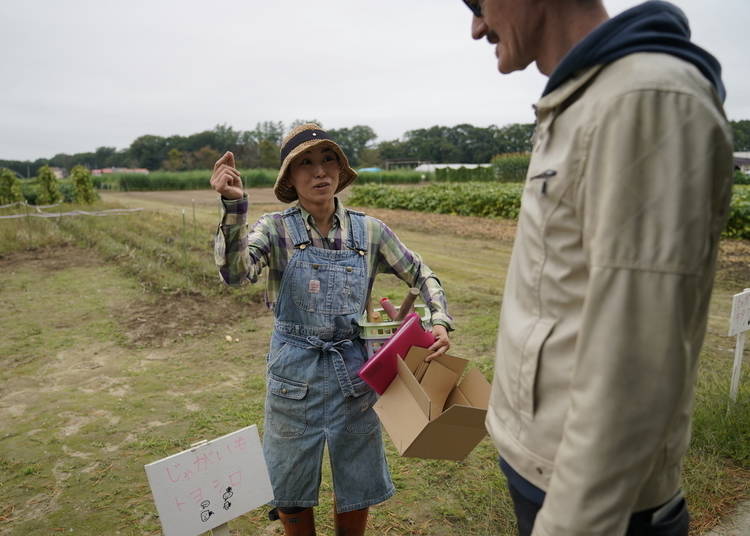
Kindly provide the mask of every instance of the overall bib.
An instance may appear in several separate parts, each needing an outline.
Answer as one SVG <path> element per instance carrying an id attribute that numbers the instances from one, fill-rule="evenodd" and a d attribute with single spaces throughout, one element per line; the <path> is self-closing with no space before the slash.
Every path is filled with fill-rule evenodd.
<path id="1" fill-rule="evenodd" d="M 367 507 L 384 501 L 395 493 L 386 462 L 379 420 L 372 407 L 378 397 L 356 374 L 367 358 L 356 322 L 363 310 L 368 288 L 366 258 L 368 247 L 364 215 L 347 210 L 350 225 L 345 250 L 331 250 L 312 247 L 305 223 L 298 208 L 294 207 L 283 212 L 283 222 L 296 247 L 284 271 L 275 308 L 275 325 L 267 361 L 267 388 L 263 449 L 274 492 L 274 507 L 309 507 L 317 505 L 324 445 L 329 449 L 337 511 L 341 513 Z"/>

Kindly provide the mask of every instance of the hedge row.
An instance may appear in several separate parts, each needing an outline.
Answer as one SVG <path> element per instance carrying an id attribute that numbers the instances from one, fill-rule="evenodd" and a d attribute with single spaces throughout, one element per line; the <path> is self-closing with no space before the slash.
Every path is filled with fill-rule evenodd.
<path id="1" fill-rule="evenodd" d="M 461 167 L 456 169 L 450 168 L 439 168 L 435 170 L 435 175 L 434 180 L 437 182 L 491 182 L 497 180 L 496 171 L 491 167 L 483 167 L 471 168 Z"/>
<path id="2" fill-rule="evenodd" d="M 369 185 L 356 186 L 347 202 L 351 205 L 460 215 L 514 219 L 518 216 L 523 185 L 519 184 L 495 184 L 484 182 L 480 183 L 453 183 L 433 184 L 417 188 Z M 750 186 L 736 185 L 733 192 L 729 219 L 723 236 L 732 238 L 750 239 Z"/>
<path id="3" fill-rule="evenodd" d="M 356 184 L 415 184 L 420 182 L 423 178 L 428 179 L 430 175 L 410 170 L 389 170 L 391 171 L 365 172 L 358 173 Z"/>
<path id="4" fill-rule="evenodd" d="M 514 153 L 510 154 L 501 154 L 496 156 L 491 160 L 496 174 L 496 180 L 503 182 L 521 182 L 525 181 L 526 176 L 531 156 L 529 153 Z"/>
<path id="5" fill-rule="evenodd" d="M 209 182 L 211 174 L 211 170 L 195 170 L 178 172 L 157 171 L 146 174 L 118 173 L 93 177 L 94 186 L 98 189 L 126 191 L 184 190 L 205 189 L 211 188 Z M 418 183 L 422 177 L 422 173 L 411 171 L 397 171 L 365 172 L 359 174 L 358 183 L 363 184 L 371 183 L 386 184 L 411 184 Z M 278 170 L 270 169 L 246 169 L 240 171 L 245 187 L 251 188 L 262 187 L 272 187 L 276 181 Z"/>
<path id="6" fill-rule="evenodd" d="M 178 172 L 157 171 L 146 174 L 116 173 L 110 175 L 94 177 L 95 188 L 104 189 L 126 191 L 184 190 L 205 189 L 210 188 L 211 170 L 194 170 Z M 271 187 L 275 182 L 277 171 L 269 169 L 249 169 L 240 171 L 246 187 Z"/>

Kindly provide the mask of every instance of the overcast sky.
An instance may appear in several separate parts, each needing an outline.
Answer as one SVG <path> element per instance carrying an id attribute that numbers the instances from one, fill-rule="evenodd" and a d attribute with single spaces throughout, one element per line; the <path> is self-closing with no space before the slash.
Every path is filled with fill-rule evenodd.
<path id="1" fill-rule="evenodd" d="M 30 160 L 62 153 L 88 152 L 102 146 L 125 148 L 139 135 L 188 135 L 225 123 L 238 130 L 252 130 L 257 122 L 270 120 L 290 123 L 296 119 L 319 119 L 327 129 L 371 125 L 381 140 L 399 138 L 409 129 L 466 123 L 482 126 L 534 121 L 531 106 L 538 98 L 546 80 L 532 64 L 524 73 L 498 74 L 493 49 L 486 41 L 474 41 L 469 37 L 470 13 L 460 0 L 114 0 L 0 0 L 0 159 Z M 750 2 L 746 0 L 675 0 L 691 20 L 694 41 L 716 55 L 722 63 L 728 94 L 726 108 L 729 119 L 750 119 Z M 611 16 L 640 2 L 629 0 L 605 0 Z"/>

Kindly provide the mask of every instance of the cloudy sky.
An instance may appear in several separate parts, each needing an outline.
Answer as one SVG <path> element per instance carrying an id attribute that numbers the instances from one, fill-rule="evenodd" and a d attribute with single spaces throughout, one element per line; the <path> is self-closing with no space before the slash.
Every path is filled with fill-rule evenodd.
<path id="1" fill-rule="evenodd" d="M 0 159 L 33 159 L 67 153 L 92 151 L 101 146 L 125 148 L 139 135 L 187 135 L 225 123 L 240 131 L 254 128 L 257 122 L 318 118 L 329 129 L 369 124 L 382 140 L 401 137 L 405 131 L 435 125 L 453 125 L 466 122 L 482 126 L 534 121 L 531 108 L 546 82 L 533 65 L 524 72 L 502 77 L 497 71 L 493 48 L 485 41 L 473 42 L 469 36 L 470 13 L 459 0 L 130 0 L 4 0 L 0 2 Z M 675 0 L 691 20 L 694 40 L 721 59 L 728 93 L 726 108 L 729 119 L 750 119 L 750 26 L 749 0 Z M 611 15 L 639 3 L 631 0 L 604 0 Z"/>

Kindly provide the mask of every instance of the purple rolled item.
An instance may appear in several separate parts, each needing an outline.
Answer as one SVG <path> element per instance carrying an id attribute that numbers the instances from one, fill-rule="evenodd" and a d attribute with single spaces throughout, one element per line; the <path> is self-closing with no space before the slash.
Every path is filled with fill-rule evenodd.
<path id="1" fill-rule="evenodd" d="M 393 305 L 387 297 L 382 297 L 380 301 L 382 307 L 385 312 L 391 320 L 395 320 L 398 315 L 398 311 Z"/>

